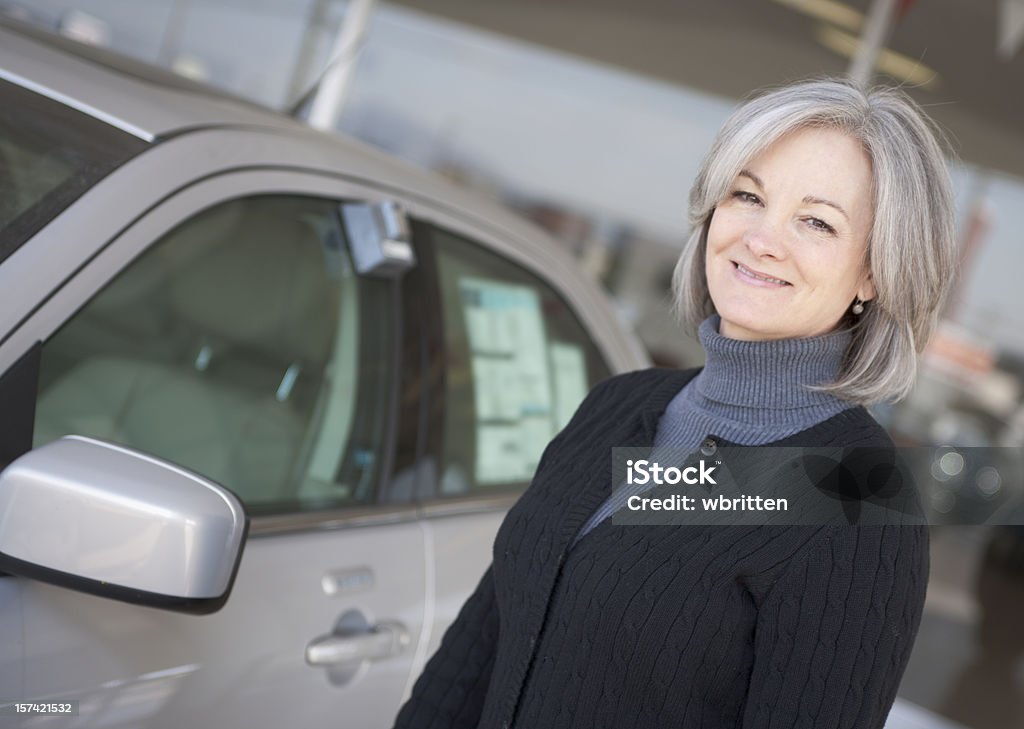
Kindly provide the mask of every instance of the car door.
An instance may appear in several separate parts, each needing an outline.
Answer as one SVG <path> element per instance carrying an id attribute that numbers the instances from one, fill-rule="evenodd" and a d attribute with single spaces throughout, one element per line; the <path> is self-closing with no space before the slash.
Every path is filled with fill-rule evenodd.
<path id="1" fill-rule="evenodd" d="M 54 725 L 101 727 L 237 727 L 299 725 L 389 726 L 409 681 L 421 638 L 426 587 L 423 532 L 405 475 L 393 470 L 395 454 L 416 449 L 416 387 L 405 380 L 398 280 L 357 274 L 338 209 L 344 197 L 336 180 L 296 172 L 248 170 L 212 176 L 164 199 L 101 247 L 7 336 L 0 355 L 23 350 L 22 367 L 38 364 L 32 443 L 37 446 L 71 432 L 94 436 L 140 449 L 199 473 L 236 491 L 253 520 L 231 597 L 219 613 L 197 617 L 116 602 L 21 578 L 0 577 L 4 613 L 20 608 L 23 640 L 15 648 L 23 657 L 16 701 L 78 701 L 78 716 L 58 718 Z M 32 376 L 4 380 L 25 384 Z M 5 673 L 14 660 L 5 652 Z"/>
<path id="2" fill-rule="evenodd" d="M 405 314 L 416 318 L 431 345 L 428 378 L 431 392 L 425 449 L 428 475 L 419 481 L 431 564 L 433 596 L 426 616 L 431 629 L 423 655 L 428 659 L 490 562 L 494 538 L 507 510 L 528 486 L 544 448 L 570 418 L 591 387 L 614 372 L 645 365 L 642 355 L 619 338 L 622 329 L 610 322 L 602 326 L 594 310 L 586 322 L 579 315 L 587 288 L 577 276 L 549 277 L 536 241 L 522 241 L 464 218 L 434 210 L 422 210 L 412 228 L 419 262 L 416 274 L 405 280 L 405 301 L 428 300 L 441 304 Z M 600 342 L 602 338 L 625 345 L 615 350 Z M 418 675 L 424 664 L 420 660 L 414 669 Z"/>

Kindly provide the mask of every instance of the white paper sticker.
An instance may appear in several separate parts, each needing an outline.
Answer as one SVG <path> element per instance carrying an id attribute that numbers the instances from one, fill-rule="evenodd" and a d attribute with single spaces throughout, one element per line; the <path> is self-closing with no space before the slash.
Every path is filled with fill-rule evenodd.
<path id="1" fill-rule="evenodd" d="M 554 384 L 554 414 L 556 431 L 564 427 L 569 421 L 577 408 L 586 396 L 588 389 L 586 362 L 582 348 L 573 344 L 561 342 L 551 342 L 550 353 Z"/>
<path id="2" fill-rule="evenodd" d="M 555 432 L 551 369 L 540 297 L 532 287 L 466 276 L 459 281 L 474 379 L 477 429 L 477 462 L 475 468 L 475 481 L 481 484 L 528 480 L 532 475 L 543 449 Z"/>

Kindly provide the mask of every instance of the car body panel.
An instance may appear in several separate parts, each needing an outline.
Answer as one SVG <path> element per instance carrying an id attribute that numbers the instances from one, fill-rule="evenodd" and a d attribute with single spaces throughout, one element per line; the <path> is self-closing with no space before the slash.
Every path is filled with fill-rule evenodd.
<path id="1" fill-rule="evenodd" d="M 0 20 L 0 77 L 30 85 L 32 90 L 73 107 L 146 141 L 173 134 L 183 129 L 210 126 L 257 124 L 265 127 L 302 128 L 299 122 L 172 74 L 103 50 L 51 35 L 7 18 Z"/>
<path id="2" fill-rule="evenodd" d="M 80 716 L 53 719 L 50 725 L 102 727 L 232 727 L 345 724 L 362 727 L 386 727 L 489 561 L 495 532 L 518 493 L 504 493 L 269 516 L 254 517 L 231 596 L 219 613 L 199 617 L 126 604 L 21 578 L 0 575 L 0 678 L 6 689 L 0 700 L 80 700 Z M 277 193 L 369 202 L 395 201 L 415 218 L 452 230 L 548 283 L 566 300 L 614 373 L 646 366 L 647 358 L 635 337 L 622 327 L 609 301 L 555 241 L 500 206 L 355 142 L 328 136 L 266 111 L 123 63 L 98 59 L 92 50 L 77 58 L 58 47 L 0 24 L 0 75 L 154 144 L 100 180 L 0 264 L 0 289 L 6 293 L 0 312 L 0 372 L 5 372 L 38 342 L 45 342 L 115 276 L 175 226 L 218 202 L 250 195 Z M 399 655 L 369 662 L 350 675 L 306 664 L 306 646 L 334 631 L 352 610 L 372 625 L 394 621 L 406 629 L 409 641 Z"/>
<path id="3" fill-rule="evenodd" d="M 22 590 L 25 581 L 0 578 L 0 614 L 3 618 L 0 623 L 0 684 L 13 699 L 25 696 L 24 687 L 24 679 L 26 671 Z"/>
<path id="4" fill-rule="evenodd" d="M 427 619 L 432 620 L 433 629 L 422 650 L 428 659 L 438 649 L 445 628 L 453 622 L 462 606 L 465 596 L 467 574 L 472 578 L 471 590 L 491 563 L 491 549 L 479 549 L 480 545 L 490 545 L 502 521 L 505 512 L 512 504 L 508 503 L 504 508 L 474 515 L 456 514 L 435 517 L 425 521 L 429 528 L 428 538 L 432 544 L 432 563 L 430 570 L 433 576 L 435 598 Z M 422 667 L 416 670 L 417 676 Z"/>
<path id="5" fill-rule="evenodd" d="M 397 706 L 408 679 L 422 627 L 424 583 L 423 532 L 410 512 L 405 523 L 254 539 L 246 547 L 231 597 L 220 613 L 198 617 L 119 603 L 27 580 L 21 581 L 24 603 L 33 607 L 25 613 L 25 683 L 18 699 L 26 701 L 80 701 L 79 717 L 67 726 L 110 727 L 237 727 L 334 724 L 342 708 L 349 725 L 371 728 L 391 726 L 379 707 Z M 350 684 L 332 686 L 324 669 L 305 664 L 304 649 L 311 641 L 330 632 L 342 613 L 359 609 L 371 624 L 386 619 L 405 624 L 414 641 L 401 655 L 371 663 Z M 322 583 L 327 574 L 368 568 L 373 580 L 363 589 L 333 596 L 325 593 Z"/>

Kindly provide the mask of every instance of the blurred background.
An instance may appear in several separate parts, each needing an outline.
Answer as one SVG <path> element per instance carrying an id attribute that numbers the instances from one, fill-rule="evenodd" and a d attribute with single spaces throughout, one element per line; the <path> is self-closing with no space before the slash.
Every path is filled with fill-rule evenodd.
<path id="1" fill-rule="evenodd" d="M 659 365 L 699 365 L 702 351 L 669 317 L 668 291 L 672 267 L 687 233 L 686 200 L 693 175 L 716 130 L 739 101 L 760 88 L 823 73 L 847 73 L 904 87 L 950 135 L 961 261 L 954 294 L 925 356 L 915 393 L 898 405 L 873 409 L 899 442 L 916 445 L 1024 447 L 1024 0 L 634 0 L 631 4 L 606 0 L 430 0 L 386 3 L 373 0 L 0 0 L 0 11 L 76 38 L 157 64 L 263 105 L 298 112 L 320 127 L 341 131 L 502 201 L 547 230 L 605 287 Z M 933 527 L 932 569 L 924 621 L 900 695 L 933 713 L 920 725 L 1004 729 L 1024 726 L 1024 527 Z M 962 459 L 943 459 L 931 506 L 951 516 L 1023 486 Z"/>

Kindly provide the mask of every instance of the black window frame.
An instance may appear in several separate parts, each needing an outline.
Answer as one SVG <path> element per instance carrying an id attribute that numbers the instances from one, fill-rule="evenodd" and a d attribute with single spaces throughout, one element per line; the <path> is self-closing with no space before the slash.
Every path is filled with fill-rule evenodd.
<path id="1" fill-rule="evenodd" d="M 32 126 L 41 132 L 66 141 L 68 148 L 81 158 L 81 163 L 72 175 L 13 219 L 9 224 L 0 230 L 0 264 L 97 183 L 131 159 L 154 146 L 150 142 L 15 83 L 0 78 L 0 124 L 4 124 L 6 116 L 12 124 L 24 125 L 30 117 Z"/>

